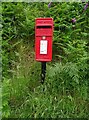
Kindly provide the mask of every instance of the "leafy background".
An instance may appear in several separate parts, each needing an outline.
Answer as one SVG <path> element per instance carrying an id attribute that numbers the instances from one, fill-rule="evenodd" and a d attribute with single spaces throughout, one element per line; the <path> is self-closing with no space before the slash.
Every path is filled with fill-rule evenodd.
<path id="1" fill-rule="evenodd" d="M 2 64 L 2 89 L 3 87 L 2 96 L 2 111 L 2 117 L 5 118 L 89 118 L 89 99 L 88 94 L 89 66 L 88 68 L 89 58 L 88 52 L 89 48 L 89 7 L 85 8 L 86 3 L 80 2 L 73 2 L 71 3 L 67 2 L 61 3 L 57 2 L 49 3 L 19 3 L 21 2 L 8 3 L 2 2 Z M 34 56 L 34 43 L 35 37 L 34 33 L 35 19 L 39 17 L 52 17 L 54 20 L 54 26 L 53 49 L 53 59 L 51 63 L 47 63 L 47 68 L 46 77 L 45 81 L 43 85 L 40 83 L 41 63 L 35 61 Z M 75 21 L 72 20 L 75 19 Z"/>

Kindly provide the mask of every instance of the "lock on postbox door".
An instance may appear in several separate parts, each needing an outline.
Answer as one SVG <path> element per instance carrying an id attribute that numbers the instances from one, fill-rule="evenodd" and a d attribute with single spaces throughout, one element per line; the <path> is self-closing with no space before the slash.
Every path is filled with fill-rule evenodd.
<path id="1" fill-rule="evenodd" d="M 51 18 L 37 18 L 35 21 L 35 58 L 37 61 L 41 61 L 44 62 L 45 60 L 45 62 L 53 60 L 52 59 L 52 45 L 53 31 L 53 19 Z"/>

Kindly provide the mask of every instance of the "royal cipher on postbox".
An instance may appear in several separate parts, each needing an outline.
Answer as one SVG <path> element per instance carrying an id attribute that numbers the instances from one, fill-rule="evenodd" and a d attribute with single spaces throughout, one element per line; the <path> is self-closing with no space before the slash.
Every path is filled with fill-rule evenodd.
<path id="1" fill-rule="evenodd" d="M 53 31 L 53 19 L 51 18 L 36 18 L 35 23 L 35 59 L 38 61 L 43 62 L 47 62 L 52 60 L 52 45 Z"/>

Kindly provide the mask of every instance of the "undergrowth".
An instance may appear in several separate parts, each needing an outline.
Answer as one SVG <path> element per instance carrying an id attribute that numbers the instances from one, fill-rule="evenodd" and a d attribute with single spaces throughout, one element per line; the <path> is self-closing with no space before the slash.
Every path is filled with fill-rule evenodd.
<path id="1" fill-rule="evenodd" d="M 2 117 L 5 118 L 76 118 L 88 118 L 89 116 L 88 108 L 89 104 L 88 92 L 89 68 L 88 69 L 89 57 L 88 53 L 89 47 L 89 17 L 89 6 L 85 11 L 84 9 L 85 3 L 79 3 L 75 2 L 71 3 L 61 3 L 53 2 L 49 8 L 47 3 L 21 3 L 17 2 L 13 3 L 4 3 L 3 1 L 2 6 L 2 27 L 3 25 L 2 32 L 2 69 L 2 107 L 0 107 L 0 112 L 2 109 Z M 41 84 L 41 80 L 40 76 L 41 72 L 41 66 L 40 62 L 36 62 L 34 58 L 35 53 L 34 52 L 34 39 L 35 39 L 34 35 L 35 17 L 53 17 L 54 21 L 54 27 L 53 50 L 53 60 L 51 63 L 47 63 L 47 68 L 45 81 L 43 85 Z"/>

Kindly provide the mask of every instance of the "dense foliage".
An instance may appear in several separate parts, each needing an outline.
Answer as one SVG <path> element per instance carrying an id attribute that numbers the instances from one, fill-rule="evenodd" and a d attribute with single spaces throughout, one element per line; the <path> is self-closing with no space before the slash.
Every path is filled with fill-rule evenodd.
<path id="1" fill-rule="evenodd" d="M 89 7 L 84 3 L 79 3 L 75 2 L 71 3 L 59 3 L 52 3 L 37 3 L 2 3 L 2 23 L 3 27 L 2 32 L 2 62 L 3 64 L 2 69 L 3 69 L 2 76 L 2 85 L 3 89 L 2 96 L 2 116 L 6 118 L 10 117 L 11 118 L 57 118 L 88 118 L 89 115 L 87 106 L 89 106 L 88 92 L 89 68 L 88 69 L 89 57 L 88 53 L 89 47 Z M 51 63 L 47 63 L 47 68 L 46 79 L 43 85 L 40 82 L 40 78 L 41 68 L 40 64 L 34 60 L 34 32 L 35 18 L 38 17 L 52 17 L 54 20 L 54 27 L 53 50 L 53 60 Z"/>

